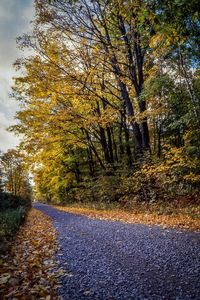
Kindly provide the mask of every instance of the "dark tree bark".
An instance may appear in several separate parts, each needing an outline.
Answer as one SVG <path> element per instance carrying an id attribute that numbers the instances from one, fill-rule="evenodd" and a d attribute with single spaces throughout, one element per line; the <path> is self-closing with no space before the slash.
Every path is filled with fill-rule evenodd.
<path id="1" fill-rule="evenodd" d="M 126 151 L 128 164 L 131 168 L 132 164 L 132 162 L 133 162 L 131 149 L 130 144 L 130 137 L 129 130 L 126 123 L 126 119 L 124 116 L 123 124 L 125 136 L 126 146 Z"/>
<path id="2" fill-rule="evenodd" d="M 87 159 L 89 168 L 90 176 L 94 176 L 95 171 L 94 168 L 94 164 L 92 152 L 90 148 L 88 146 L 87 151 Z"/>
<path id="3" fill-rule="evenodd" d="M 113 146 L 111 132 L 110 128 L 107 126 L 106 130 L 108 139 L 108 145 L 109 155 L 110 163 L 114 163 L 113 150 Z"/>
<path id="4" fill-rule="evenodd" d="M 111 127 L 110 131 L 111 129 L 112 140 L 114 152 L 114 159 L 117 163 L 118 161 L 118 156 L 117 145 L 115 139 L 113 128 Z"/>
<path id="5" fill-rule="evenodd" d="M 146 105 L 145 101 L 141 100 L 140 101 L 140 97 L 142 90 L 144 82 L 143 69 L 143 63 L 144 55 L 141 48 L 140 37 L 136 29 L 132 34 L 133 34 L 134 45 L 132 46 L 130 41 L 127 35 L 126 29 L 122 15 L 118 15 L 119 23 L 119 28 L 122 34 L 124 41 L 127 54 L 128 66 L 131 80 L 135 89 L 135 90 L 137 97 L 139 109 L 139 112 L 142 113 L 146 111 Z M 142 144 L 144 150 L 149 149 L 150 149 L 150 142 L 148 125 L 146 116 L 142 120 L 141 126 Z M 133 51 L 135 55 L 135 59 L 134 61 Z"/>
<path id="6" fill-rule="evenodd" d="M 105 169 L 105 167 L 99 155 L 98 156 L 98 152 L 95 147 L 87 130 L 85 128 L 84 130 L 86 137 L 87 143 L 91 150 L 94 154 L 97 159 L 97 160 L 102 168 L 103 169 Z"/>

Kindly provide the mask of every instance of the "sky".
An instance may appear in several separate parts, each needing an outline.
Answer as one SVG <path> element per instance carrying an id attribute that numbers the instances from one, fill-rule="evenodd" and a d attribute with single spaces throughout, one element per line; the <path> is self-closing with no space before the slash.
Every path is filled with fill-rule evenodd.
<path id="1" fill-rule="evenodd" d="M 7 131 L 6 128 L 16 123 L 16 121 L 14 118 L 15 114 L 18 109 L 18 104 L 15 100 L 10 98 L 9 95 L 13 81 L 12 78 L 17 74 L 12 66 L 16 59 L 27 54 L 17 49 L 16 38 L 21 35 L 30 31 L 31 27 L 30 21 L 34 18 L 34 0 L 0 0 L 0 150 L 3 151 L 16 147 L 19 143 L 19 137 L 16 137 L 14 134 Z"/>

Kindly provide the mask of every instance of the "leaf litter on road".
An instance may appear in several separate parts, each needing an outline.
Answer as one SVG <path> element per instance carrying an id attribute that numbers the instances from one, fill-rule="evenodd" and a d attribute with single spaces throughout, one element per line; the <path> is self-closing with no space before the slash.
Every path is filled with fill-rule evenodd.
<path id="1" fill-rule="evenodd" d="M 161 215 L 155 212 L 148 211 L 147 213 L 142 212 L 126 211 L 120 209 L 106 210 L 99 210 L 94 208 L 78 207 L 72 207 L 57 205 L 53 205 L 53 207 L 61 211 L 80 215 L 84 215 L 88 217 L 93 219 L 97 219 L 115 221 L 121 221 L 126 223 L 130 223 L 145 224 L 150 226 L 155 225 L 160 226 L 164 228 L 172 228 L 183 229 L 187 230 L 200 231 L 200 222 L 199 218 L 187 215 L 181 211 L 179 213 L 172 215 Z"/>

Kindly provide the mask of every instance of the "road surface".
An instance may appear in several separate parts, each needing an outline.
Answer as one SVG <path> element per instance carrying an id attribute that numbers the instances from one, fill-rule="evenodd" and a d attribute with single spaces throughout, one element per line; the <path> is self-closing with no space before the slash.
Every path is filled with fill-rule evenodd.
<path id="1" fill-rule="evenodd" d="M 70 300 L 137 300 L 153 299 L 151 300 L 170 299 L 178 300 L 193 299 L 200 299 L 200 253 L 199 249 L 200 241 L 200 233 L 183 231 L 172 229 L 163 229 L 157 226 L 152 226 L 137 224 L 127 224 L 122 222 L 93 219 L 83 216 L 59 211 L 47 205 L 39 204 L 33 206 L 51 217 L 58 232 L 58 237 L 60 248 L 58 255 L 58 259 L 62 267 L 67 270 L 68 275 L 61 278 L 62 286 L 59 290 L 60 295 L 65 299 Z"/>

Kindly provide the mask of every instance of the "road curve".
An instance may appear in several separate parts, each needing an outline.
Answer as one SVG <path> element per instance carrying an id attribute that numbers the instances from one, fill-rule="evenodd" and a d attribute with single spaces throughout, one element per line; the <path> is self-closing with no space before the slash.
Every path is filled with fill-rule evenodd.
<path id="1" fill-rule="evenodd" d="M 62 267 L 68 271 L 68 275 L 62 278 L 62 286 L 59 290 L 60 295 L 65 299 L 70 300 L 143 300 L 148 299 L 157 300 L 164 299 L 171 300 L 200 299 L 200 250 L 199 252 L 200 233 L 182 231 L 173 229 L 163 229 L 157 226 L 152 226 L 137 224 L 127 224 L 120 222 L 116 222 L 87 218 L 87 217 L 59 211 L 47 205 L 39 204 L 33 206 L 51 217 L 58 232 L 58 237 L 60 248 L 58 254 L 58 258 Z"/>

